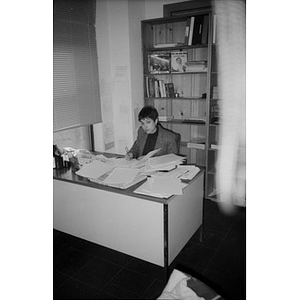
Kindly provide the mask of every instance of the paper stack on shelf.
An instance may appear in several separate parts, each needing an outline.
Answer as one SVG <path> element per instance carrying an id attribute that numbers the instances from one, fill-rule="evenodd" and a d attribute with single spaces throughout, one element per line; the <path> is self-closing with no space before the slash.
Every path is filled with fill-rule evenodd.
<path id="1" fill-rule="evenodd" d="M 154 48 L 164 48 L 173 47 L 182 46 L 185 44 L 181 42 L 175 42 L 173 43 L 158 43 L 154 45 Z"/>
<path id="2" fill-rule="evenodd" d="M 159 121 L 163 122 L 167 122 L 173 119 L 175 117 L 172 115 L 167 115 L 163 116 L 159 116 Z"/>
<path id="3" fill-rule="evenodd" d="M 195 138 L 191 140 L 192 141 L 187 143 L 187 148 L 193 148 L 205 150 L 205 138 Z"/>
<path id="4" fill-rule="evenodd" d="M 196 72 L 207 71 L 207 61 L 203 60 L 201 61 L 187 61 L 186 64 L 186 72 Z"/>

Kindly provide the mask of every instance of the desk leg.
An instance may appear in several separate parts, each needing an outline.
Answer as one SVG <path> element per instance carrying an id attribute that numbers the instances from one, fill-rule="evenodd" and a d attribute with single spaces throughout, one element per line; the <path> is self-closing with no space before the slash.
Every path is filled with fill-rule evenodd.
<path id="1" fill-rule="evenodd" d="M 168 258 L 169 250 L 169 246 L 168 227 L 168 205 L 166 204 L 163 205 L 164 213 L 164 273 L 165 281 L 167 284 L 169 277 L 169 265 Z"/>

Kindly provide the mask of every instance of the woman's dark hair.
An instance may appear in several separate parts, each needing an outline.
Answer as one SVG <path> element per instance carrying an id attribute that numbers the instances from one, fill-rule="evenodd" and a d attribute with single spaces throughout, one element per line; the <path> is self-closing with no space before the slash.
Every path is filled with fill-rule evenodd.
<path id="1" fill-rule="evenodd" d="M 146 118 L 151 118 L 154 122 L 158 117 L 158 112 L 155 107 L 149 105 L 144 107 L 143 107 L 139 113 L 138 118 L 139 121 Z"/>

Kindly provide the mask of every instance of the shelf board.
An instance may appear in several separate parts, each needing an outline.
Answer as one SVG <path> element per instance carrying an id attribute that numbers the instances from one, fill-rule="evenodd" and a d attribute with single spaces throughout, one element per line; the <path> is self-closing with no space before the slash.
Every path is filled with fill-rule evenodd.
<path id="1" fill-rule="evenodd" d="M 185 119 L 185 121 L 181 119 L 175 119 L 171 120 L 167 122 L 160 122 L 163 123 L 179 124 L 194 125 L 206 125 L 206 123 L 202 121 L 197 122 L 195 121 L 186 121 Z"/>
<path id="2" fill-rule="evenodd" d="M 168 72 L 152 73 L 145 73 L 145 76 L 157 76 L 157 75 L 159 76 L 164 75 L 162 76 L 169 75 L 173 75 L 177 76 L 184 75 L 189 74 L 187 75 L 194 74 L 206 74 L 204 75 L 208 74 L 207 70 L 202 70 L 204 71 L 187 72 Z"/>
<path id="3" fill-rule="evenodd" d="M 166 47 L 162 47 L 154 48 L 155 47 L 148 48 L 144 48 L 143 51 L 148 52 L 156 52 L 172 50 L 181 50 L 185 49 L 202 48 L 208 48 L 208 44 L 199 44 L 197 45 L 182 45 Z"/>
<path id="4" fill-rule="evenodd" d="M 145 97 L 146 100 L 168 100 L 166 99 L 173 100 L 205 100 L 208 98 L 194 97 Z"/>

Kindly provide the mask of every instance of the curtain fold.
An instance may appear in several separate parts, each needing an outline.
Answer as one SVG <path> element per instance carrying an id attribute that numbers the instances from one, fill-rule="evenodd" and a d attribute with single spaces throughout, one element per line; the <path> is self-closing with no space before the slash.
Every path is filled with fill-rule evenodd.
<path id="1" fill-rule="evenodd" d="M 246 5 L 245 1 L 223 0 L 225 1 L 214 1 L 217 18 L 218 67 L 219 77 L 219 91 L 221 100 L 220 103 L 221 124 L 220 133 L 220 150 L 216 167 L 217 177 L 216 182 L 217 188 L 220 192 L 219 198 L 221 207 L 228 212 L 232 211 L 236 205 L 242 206 L 246 206 Z"/>

